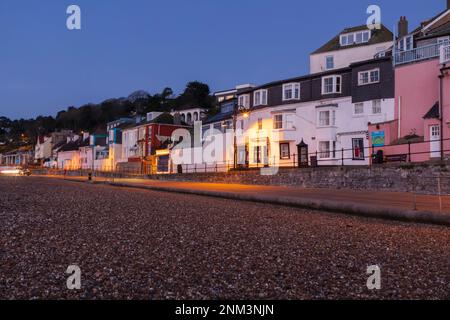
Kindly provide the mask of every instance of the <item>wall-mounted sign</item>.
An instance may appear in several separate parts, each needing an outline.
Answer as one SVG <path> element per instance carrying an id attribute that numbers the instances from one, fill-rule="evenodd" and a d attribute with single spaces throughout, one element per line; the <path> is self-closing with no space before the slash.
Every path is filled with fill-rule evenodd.
<path id="1" fill-rule="evenodd" d="M 371 133 L 372 146 L 377 147 L 384 147 L 385 145 L 385 132 L 383 131 L 376 131 Z"/>

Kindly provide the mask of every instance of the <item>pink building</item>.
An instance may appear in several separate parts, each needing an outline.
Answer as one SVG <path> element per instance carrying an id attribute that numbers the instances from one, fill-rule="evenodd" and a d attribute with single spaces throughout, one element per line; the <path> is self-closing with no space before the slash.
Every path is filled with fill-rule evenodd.
<path id="1" fill-rule="evenodd" d="M 416 162 L 445 159 L 450 158 L 450 15 L 450 0 L 448 0 L 446 10 L 425 22 L 411 33 L 408 32 L 408 22 L 405 16 L 401 18 L 399 24 L 399 35 L 393 51 L 395 67 L 395 121 L 369 126 L 370 141 L 376 151 L 383 150 L 386 160 L 404 160 Z"/>

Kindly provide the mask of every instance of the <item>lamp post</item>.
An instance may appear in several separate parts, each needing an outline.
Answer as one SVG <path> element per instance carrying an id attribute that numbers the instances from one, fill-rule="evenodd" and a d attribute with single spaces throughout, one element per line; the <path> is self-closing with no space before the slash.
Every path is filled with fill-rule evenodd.
<path id="1" fill-rule="evenodd" d="M 239 114 L 242 114 L 244 118 L 248 118 L 249 116 L 249 109 L 243 106 L 239 105 L 236 104 L 233 111 L 233 120 L 234 140 L 234 163 L 233 167 L 235 171 L 237 168 L 237 122 L 237 118 Z"/>

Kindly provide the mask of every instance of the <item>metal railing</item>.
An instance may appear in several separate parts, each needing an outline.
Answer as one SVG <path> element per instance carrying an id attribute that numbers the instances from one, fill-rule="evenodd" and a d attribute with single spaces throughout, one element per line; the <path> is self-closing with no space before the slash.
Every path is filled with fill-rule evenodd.
<path id="1" fill-rule="evenodd" d="M 429 59 L 441 57 L 441 48 L 448 45 L 448 43 L 440 43 L 419 47 L 411 50 L 401 51 L 397 51 L 394 55 L 394 64 L 397 65 L 405 64 L 413 62 L 421 61 Z"/>
<path id="2" fill-rule="evenodd" d="M 450 62 L 450 45 L 448 46 L 442 46 L 440 50 L 441 50 L 440 55 L 440 62 L 441 64 L 445 64 Z"/>

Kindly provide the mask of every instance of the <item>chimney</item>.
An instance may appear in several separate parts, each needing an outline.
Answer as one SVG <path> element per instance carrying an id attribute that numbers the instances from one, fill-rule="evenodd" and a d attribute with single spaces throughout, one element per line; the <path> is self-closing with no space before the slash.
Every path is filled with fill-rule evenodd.
<path id="1" fill-rule="evenodd" d="M 409 31 L 408 21 L 405 16 L 401 16 L 403 17 L 400 17 L 400 20 L 398 24 L 398 37 L 401 38 L 406 37 L 404 36 L 408 35 Z M 450 3 L 450 0 L 446 0 L 449 1 Z"/>
<path id="2" fill-rule="evenodd" d="M 447 10 L 449 10 L 450 8 L 450 0 L 447 0 Z"/>

